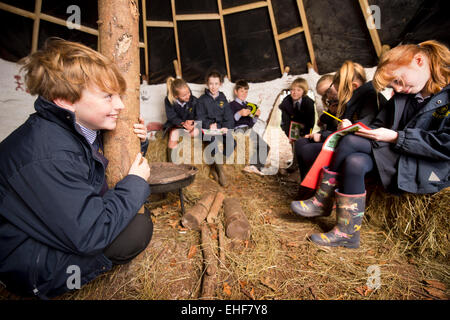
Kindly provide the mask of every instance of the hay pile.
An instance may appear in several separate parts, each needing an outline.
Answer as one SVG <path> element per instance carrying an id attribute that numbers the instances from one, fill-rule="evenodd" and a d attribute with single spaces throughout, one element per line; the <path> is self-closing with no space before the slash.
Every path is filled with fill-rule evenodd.
<path id="1" fill-rule="evenodd" d="M 367 219 L 373 224 L 382 227 L 388 231 L 388 235 L 398 239 L 404 243 L 404 249 L 407 251 L 413 250 L 422 255 L 432 257 L 437 255 L 448 256 L 450 248 L 450 238 L 449 240 L 450 222 L 449 210 L 450 204 L 450 188 L 447 188 L 438 193 L 431 195 L 404 194 L 400 196 L 391 195 L 384 192 L 382 187 L 376 186 L 373 191 L 368 200 L 368 205 L 366 211 Z"/>

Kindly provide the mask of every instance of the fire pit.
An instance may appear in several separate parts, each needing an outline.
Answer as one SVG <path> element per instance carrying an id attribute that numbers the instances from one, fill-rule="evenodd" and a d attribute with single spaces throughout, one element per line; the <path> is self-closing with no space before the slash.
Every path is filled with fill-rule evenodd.
<path id="1" fill-rule="evenodd" d="M 155 163 L 149 163 L 151 172 L 149 180 L 150 189 L 152 194 L 158 194 L 176 191 L 178 190 L 179 194 L 182 213 L 184 214 L 184 200 L 182 190 L 185 187 L 191 184 L 194 180 L 198 169 L 194 166 L 183 164 L 177 164 L 166 162 L 159 162 Z"/>

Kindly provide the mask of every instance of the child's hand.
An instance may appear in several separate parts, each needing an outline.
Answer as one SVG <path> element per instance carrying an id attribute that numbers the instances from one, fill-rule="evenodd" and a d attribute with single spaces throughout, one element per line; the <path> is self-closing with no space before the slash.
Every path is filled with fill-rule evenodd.
<path id="1" fill-rule="evenodd" d="M 134 133 L 140 138 L 141 142 L 145 142 L 147 138 L 147 129 L 145 125 L 144 119 L 141 117 L 139 117 L 139 123 L 135 124 L 134 125 Z"/>
<path id="2" fill-rule="evenodd" d="M 261 113 L 260 109 L 257 109 L 256 113 L 255 111 L 255 116 L 258 117 L 259 117 Z"/>
<path id="3" fill-rule="evenodd" d="M 244 108 L 239 111 L 240 115 L 244 117 L 249 115 L 251 112 L 249 109 Z"/>
<path id="4" fill-rule="evenodd" d="M 347 119 L 343 119 L 342 122 L 339 123 L 337 127 L 338 130 L 340 130 L 347 127 L 352 125 L 352 122 L 351 121 Z"/>
<path id="5" fill-rule="evenodd" d="M 390 143 L 394 143 L 397 142 L 398 136 L 398 132 L 385 128 L 381 128 L 370 130 L 364 129 L 362 128 L 355 132 L 356 135 L 373 140 L 378 141 L 382 141 Z"/>
<path id="6" fill-rule="evenodd" d="M 226 134 L 228 130 L 228 128 L 224 127 L 219 130 L 223 131 L 221 132 L 224 133 Z"/>
<path id="7" fill-rule="evenodd" d="M 128 174 L 131 174 L 136 175 L 142 178 L 147 181 L 149 181 L 148 180 L 150 176 L 150 167 L 149 167 L 147 159 L 139 152 L 136 157 L 129 170 Z"/>
<path id="8" fill-rule="evenodd" d="M 311 133 L 313 134 L 308 134 L 303 137 L 310 139 L 311 139 L 315 142 L 320 142 L 321 138 L 321 134 L 319 133 Z"/>

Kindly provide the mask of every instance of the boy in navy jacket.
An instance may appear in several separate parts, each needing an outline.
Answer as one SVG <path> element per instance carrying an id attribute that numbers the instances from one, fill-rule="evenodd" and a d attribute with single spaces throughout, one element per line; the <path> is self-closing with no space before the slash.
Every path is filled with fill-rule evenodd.
<path id="1" fill-rule="evenodd" d="M 216 157 L 217 150 L 219 152 L 218 141 L 222 139 L 224 155 L 227 157 L 232 154 L 236 144 L 231 131 L 234 127 L 234 122 L 233 113 L 224 94 L 219 90 L 223 82 L 223 76 L 216 71 L 212 71 L 207 75 L 206 80 L 207 88 L 204 93 L 198 100 L 198 107 L 196 117 L 198 121 L 201 121 L 203 129 L 216 130 L 220 131 L 218 135 L 205 135 L 203 140 L 211 141 L 210 147 L 204 149 L 206 153 L 210 149 L 212 154 L 207 154 L 207 162 L 214 163 L 211 173 L 219 182 L 223 186 L 227 186 L 227 181 L 223 169 L 223 156 Z"/>
<path id="2" fill-rule="evenodd" d="M 260 109 L 257 109 L 253 115 L 248 107 L 246 99 L 247 99 L 249 87 L 248 83 L 244 80 L 236 81 L 234 92 L 236 97 L 234 101 L 230 102 L 230 106 L 234 115 L 235 124 L 234 128 L 243 131 L 251 130 L 250 137 L 252 140 L 253 148 L 251 155 L 250 163 L 251 165 L 244 168 L 244 171 L 256 173 L 262 175 L 266 174 L 266 170 L 264 168 L 269 150 L 269 147 L 265 141 L 254 131 L 252 129 L 261 113 Z"/>
<path id="3" fill-rule="evenodd" d="M 112 62 L 97 52 L 83 45 L 59 39 L 50 39 L 42 50 L 35 52 L 23 61 L 27 86 L 31 93 L 39 95 L 35 103 L 36 113 L 32 114 L 27 121 L 0 143 L 0 280 L 12 292 L 22 295 L 35 295 L 43 298 L 57 296 L 72 288 L 67 285 L 72 270 L 79 270 L 79 284 L 83 285 L 110 269 L 113 264 L 127 263 L 144 250 L 151 238 L 153 226 L 148 212 L 137 214 L 151 192 L 147 180 L 150 174 L 150 169 L 145 158 L 139 153 L 125 177 L 112 189 L 108 190 L 105 179 L 105 171 L 108 161 L 102 154 L 101 130 L 111 130 L 115 128 L 117 119 L 124 106 L 119 95 L 126 90 L 126 82 Z M 135 132 L 143 143 L 147 137 L 144 124 L 135 125 Z"/>

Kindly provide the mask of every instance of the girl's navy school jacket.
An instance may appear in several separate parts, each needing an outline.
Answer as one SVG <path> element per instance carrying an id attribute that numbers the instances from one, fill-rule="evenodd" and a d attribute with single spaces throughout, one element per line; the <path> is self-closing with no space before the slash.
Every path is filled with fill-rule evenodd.
<path id="1" fill-rule="evenodd" d="M 372 81 L 370 81 L 355 89 L 351 98 L 347 103 L 346 107 L 341 119 L 347 119 L 353 122 L 351 123 L 361 122 L 368 126 L 377 115 L 382 108 L 383 108 L 387 101 L 383 94 L 377 93 L 373 86 Z"/>
<path id="2" fill-rule="evenodd" d="M 450 166 L 450 86 L 447 86 L 438 93 L 432 96 L 430 100 L 410 119 L 404 127 L 400 127 L 403 113 L 408 106 L 408 100 L 412 96 L 405 94 L 395 94 L 388 102 L 384 108 L 377 116 L 371 125 L 372 128 L 386 127 L 398 132 L 398 138 L 395 144 L 377 141 L 372 141 L 372 149 L 377 168 L 384 187 L 389 191 L 396 191 L 400 190 L 412 193 L 435 193 L 446 187 L 450 186 L 449 178 Z"/>
<path id="3" fill-rule="evenodd" d="M 112 262 L 104 256 L 103 251 L 120 233 L 126 227 L 142 206 L 150 193 L 149 184 L 137 175 L 128 175 L 101 196 L 105 175 L 105 166 L 75 124 L 75 114 L 39 97 L 35 103 L 36 112 L 23 124 L 0 143 L 0 279 L 11 292 L 22 295 L 36 295 L 42 298 L 56 296 L 68 291 L 67 280 L 73 273 L 73 266 L 79 267 L 81 286 L 112 268 Z"/>
<path id="4" fill-rule="evenodd" d="M 300 106 L 300 110 L 294 107 L 293 98 L 289 95 L 285 97 L 279 107 L 282 112 L 282 116 L 281 127 L 287 136 L 289 136 L 289 133 L 291 121 L 297 122 L 303 124 L 303 131 L 299 134 L 302 136 L 309 134 L 310 130 L 314 127 L 315 119 L 315 110 L 314 101 L 306 95 L 303 96 Z"/>
<path id="5" fill-rule="evenodd" d="M 211 124 L 217 123 L 217 129 L 223 128 L 234 129 L 234 115 L 224 94 L 220 91 L 217 98 L 213 98 L 210 94 L 208 89 L 205 89 L 205 93 L 198 99 L 198 107 L 196 115 L 196 119 L 199 121 L 202 121 L 202 129 L 209 129 Z"/>
<path id="6" fill-rule="evenodd" d="M 167 97 L 165 99 L 165 108 L 167 120 L 163 127 L 165 129 L 176 127 L 181 127 L 181 123 L 187 120 L 195 120 L 195 116 L 197 105 L 198 99 L 191 94 L 190 99 L 184 106 L 181 106 L 176 100 L 172 105 Z"/>

